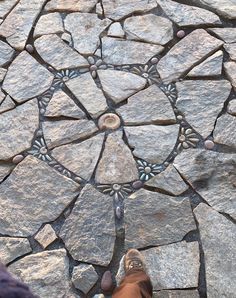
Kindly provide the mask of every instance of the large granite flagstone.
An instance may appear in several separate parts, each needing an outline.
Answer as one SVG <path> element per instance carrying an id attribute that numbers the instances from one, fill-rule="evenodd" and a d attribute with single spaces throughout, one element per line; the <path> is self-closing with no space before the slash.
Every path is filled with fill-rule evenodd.
<path id="1" fill-rule="evenodd" d="M 196 290 L 161 290 L 163 291 L 155 292 L 153 294 L 153 298 L 198 298 L 200 297 L 198 291 Z"/>
<path id="2" fill-rule="evenodd" d="M 128 39 L 134 40 L 138 40 L 156 44 L 164 45 L 170 41 L 173 37 L 173 29 L 172 22 L 167 19 L 163 17 L 157 16 L 153 14 L 148 14 L 141 16 L 133 16 L 125 20 L 124 25 L 124 30 L 126 33 Z"/>
<path id="3" fill-rule="evenodd" d="M 172 195 L 178 196 L 184 192 L 188 189 L 188 185 L 184 182 L 182 178 L 174 167 L 173 165 L 169 165 L 167 169 L 149 180 L 145 183 L 145 185 L 157 188 L 162 191 L 163 191 Z"/>
<path id="4" fill-rule="evenodd" d="M 47 0 L 31 0 L 30 2 L 27 0 L 20 0 L 3 22 L 0 26 L 0 36 L 5 37 L 7 41 L 10 45 L 18 50 L 23 50 L 24 48 L 32 27 L 44 4 Z"/>
<path id="5" fill-rule="evenodd" d="M 85 120 L 61 120 L 59 121 L 47 121 L 42 123 L 43 130 L 44 134 L 44 136 L 47 146 L 49 149 L 62 145 L 66 144 L 78 139 L 82 139 L 90 136 L 98 130 L 96 126 L 93 121 Z"/>
<path id="6" fill-rule="evenodd" d="M 225 62 L 224 65 L 224 69 L 226 73 L 226 74 L 235 90 L 236 90 L 236 62 L 231 61 L 229 62 Z"/>
<path id="7" fill-rule="evenodd" d="M 217 120 L 213 135 L 214 137 L 214 142 L 222 144 L 236 148 L 236 117 L 228 114 L 227 113 L 218 118 Z"/>
<path id="8" fill-rule="evenodd" d="M 39 37 L 34 43 L 37 51 L 44 61 L 51 65 L 58 70 L 62 69 L 71 68 L 84 67 L 88 66 L 88 61 L 84 57 L 80 55 L 70 47 L 59 37 L 55 34 L 46 35 Z"/>
<path id="9" fill-rule="evenodd" d="M 206 204 L 201 203 L 194 210 L 196 218 L 199 224 L 200 235 L 204 253 L 207 289 L 207 297 L 211 298 L 220 297 L 234 297 L 236 290 L 236 286 L 235 282 L 236 276 L 236 252 L 235 248 L 236 244 L 236 231 L 235 224 L 217 212 Z"/>
<path id="10" fill-rule="evenodd" d="M 236 42 L 236 28 L 230 27 L 228 28 L 209 28 L 207 29 L 208 31 L 213 33 L 218 37 L 223 40 L 227 43 L 232 43 Z"/>
<path id="11" fill-rule="evenodd" d="M 177 141 L 178 134 L 179 130 L 179 125 L 158 126 L 154 125 L 147 125 L 143 126 L 126 127 L 124 128 L 130 147 L 134 149 L 133 154 L 137 157 L 145 160 L 151 163 L 163 163 L 172 151 Z"/>
<path id="12" fill-rule="evenodd" d="M 174 242 L 181 241 L 186 234 L 192 230 L 195 230 L 196 228 L 189 200 L 188 198 L 176 198 L 166 195 L 141 189 L 127 198 L 125 202 L 125 244 L 127 248 L 140 248 L 166 244 Z"/>
<path id="13" fill-rule="evenodd" d="M 201 5 L 205 7 L 228 19 L 236 19 L 236 4 L 235 0 L 194 0 L 195 3 L 199 5 Z"/>
<path id="14" fill-rule="evenodd" d="M 14 99 L 18 102 L 22 102 L 39 95 L 46 91 L 51 85 L 54 77 L 47 69 L 40 64 L 29 54 L 25 50 L 17 56 L 10 66 L 4 80 L 2 88 Z"/>
<path id="15" fill-rule="evenodd" d="M 73 297 L 69 295 L 70 289 L 69 264 L 69 260 L 65 249 L 56 249 L 58 250 L 47 251 L 41 252 L 27 256 L 20 260 L 9 266 L 9 271 L 29 286 L 32 291 L 34 295 L 45 298 L 56 298 Z"/>
<path id="16" fill-rule="evenodd" d="M 195 66 L 205 58 L 213 53 L 222 46 L 223 42 L 213 37 L 204 30 L 202 29 L 197 29 L 192 32 L 173 46 L 169 52 L 162 58 L 160 60 L 157 65 L 157 69 L 163 81 L 167 83 L 177 80 L 194 66 Z"/>
<path id="17" fill-rule="evenodd" d="M 133 13 L 143 12 L 147 12 L 157 6 L 156 1 L 152 0 L 117 0 L 113 1 L 107 0 L 103 0 L 103 7 L 105 15 L 105 16 L 110 18 L 114 20 L 118 20 L 124 17 Z"/>
<path id="18" fill-rule="evenodd" d="M 4 178 L 9 174 L 14 167 L 12 164 L 8 163 L 1 163 L 0 166 L 0 184 Z"/>
<path id="19" fill-rule="evenodd" d="M 146 84 L 146 79 L 143 78 L 135 74 L 127 72 L 114 70 L 98 70 L 98 74 L 103 90 L 107 96 L 111 98 L 115 103 L 118 103 L 124 100 L 130 96 L 144 88 Z"/>
<path id="20" fill-rule="evenodd" d="M 54 34 L 52 33 L 59 34 L 64 32 L 63 22 L 60 13 L 56 12 L 55 13 L 51 13 L 44 15 L 41 16 L 36 25 L 34 32 L 34 37 L 38 37 L 42 35 L 49 34 Z"/>
<path id="21" fill-rule="evenodd" d="M 107 19 L 102 20 L 98 18 L 97 14 L 85 13 L 72 13 L 66 16 L 65 23 L 65 29 L 71 33 L 73 38 L 75 48 L 79 53 L 84 54 L 93 54 L 96 50 L 100 44 L 100 40 L 99 37 L 102 32 L 111 24 L 111 20 Z"/>
<path id="22" fill-rule="evenodd" d="M 88 111 L 92 118 L 95 118 L 99 116 L 104 112 L 105 112 L 108 107 L 107 104 L 106 99 L 101 89 L 98 88 L 92 77 L 90 73 L 88 72 L 89 73 L 82 74 L 78 77 L 68 81 L 66 85 L 79 101 L 85 108 Z"/>
<path id="23" fill-rule="evenodd" d="M 220 153 L 206 150 L 190 149 L 182 152 L 175 158 L 174 165 L 181 174 L 203 198 L 210 205 L 219 212 L 223 212 L 228 214 L 234 218 L 236 218 L 236 202 L 235 198 L 236 192 L 235 184 L 236 178 L 236 154 L 230 154 Z"/>
<path id="24" fill-rule="evenodd" d="M 188 74 L 187 76 L 190 77 L 198 76 L 202 77 L 207 76 L 216 76 L 221 75 L 222 71 L 223 56 L 223 52 L 220 50 L 221 51 L 217 51 L 216 53 L 209 57 L 201 63 L 193 68 Z"/>
<path id="25" fill-rule="evenodd" d="M 65 0 L 50 0 L 45 7 L 45 10 L 48 11 L 52 11 L 71 12 L 75 11 L 84 12 L 90 12 L 95 6 L 98 0 L 69 0 L 71 1 Z"/>
<path id="26" fill-rule="evenodd" d="M 80 143 L 76 144 L 70 144 L 58 147 L 52 150 L 52 156 L 67 168 L 79 176 L 86 180 L 89 180 L 94 171 L 96 165 L 98 161 L 102 147 L 104 138 L 104 134 L 100 134 Z"/>
<path id="27" fill-rule="evenodd" d="M 11 10 L 18 1 L 19 0 L 1 0 L 0 7 L 0 18 L 4 18 L 7 13 Z"/>
<path id="28" fill-rule="evenodd" d="M 9 159 L 19 153 L 31 147 L 31 143 L 33 139 L 35 130 L 38 128 L 39 122 L 39 113 L 37 101 L 36 99 L 33 100 L 21 105 L 10 111 L 0 114 L 0 160 L 5 160 Z"/>
<path id="29" fill-rule="evenodd" d="M 9 62 L 10 62 L 14 54 L 14 49 L 6 43 L 0 40 L 0 66 L 4 66 L 5 65 Z"/>
<path id="30" fill-rule="evenodd" d="M 29 242 L 28 239 L 24 238 L 0 237 L 0 251 L 1 263 L 5 264 L 5 265 L 13 261 L 17 258 L 31 252 L 32 250 Z"/>
<path id="31" fill-rule="evenodd" d="M 221 24 L 221 22 L 218 16 L 210 11 L 197 7 L 183 4 L 169 0 L 157 0 L 157 2 L 168 17 L 179 26 L 181 27 L 192 26 L 198 26 L 214 24 Z"/>
<path id="32" fill-rule="evenodd" d="M 68 178 L 60 174 L 45 163 L 32 156 L 27 156 L 22 162 L 17 165 L 10 175 L 0 186 L 0 233 L 11 236 L 28 236 L 34 234 L 40 227 L 42 223 L 55 220 L 76 196 L 78 192 L 77 190 L 79 185 Z"/>
<path id="33" fill-rule="evenodd" d="M 80 119 L 85 118 L 85 114 L 75 103 L 66 93 L 61 90 L 55 92 L 48 105 L 46 109 L 45 116 L 48 117 L 61 117 L 61 116 L 74 118 L 76 119 Z"/>
<path id="34" fill-rule="evenodd" d="M 94 268 L 92 265 L 83 264 L 77 265 L 79 266 L 74 267 L 72 275 L 72 281 L 75 287 L 80 290 L 84 293 L 87 294 L 95 284 L 97 281 L 99 277 Z"/>
<path id="35" fill-rule="evenodd" d="M 155 84 L 145 89 L 128 98 L 128 103 L 124 105 L 116 110 L 118 114 L 120 114 L 126 126 L 127 125 L 150 124 L 150 123 L 163 124 L 172 124 L 176 122 L 176 118 L 169 100 L 166 96 Z"/>
<path id="36" fill-rule="evenodd" d="M 195 80 L 191 81 L 187 81 L 179 82 L 176 85 L 178 93 L 178 98 L 176 104 L 177 108 L 182 112 L 186 119 L 193 128 L 205 138 L 209 136 L 214 128 L 215 121 L 218 115 L 221 111 L 223 109 L 224 103 L 227 99 L 231 91 L 231 87 L 230 83 L 226 80 Z"/>
<path id="37" fill-rule="evenodd" d="M 235 54 L 236 50 L 236 43 L 232 43 L 230 44 L 225 44 L 224 47 L 225 49 L 228 53 L 230 57 L 230 59 L 235 61 L 236 59 L 236 52 Z"/>
<path id="38" fill-rule="evenodd" d="M 158 54 L 164 50 L 164 47 L 160 45 L 152 44 L 141 42 L 128 40 L 124 40 L 115 38 L 107 37 L 106 36 L 102 38 L 102 56 L 104 61 L 109 64 L 119 65 L 130 64 L 144 64 L 148 62 L 153 56 Z"/>
<path id="39" fill-rule="evenodd" d="M 97 183 L 105 184 L 120 183 L 125 183 L 139 179 L 138 178 L 138 172 L 137 168 L 136 163 L 129 148 L 127 146 L 122 139 L 122 132 L 118 131 L 108 135 L 107 139 L 105 143 L 105 147 L 97 168 L 96 173 L 95 179 Z"/>
<path id="40" fill-rule="evenodd" d="M 115 230 L 115 221 L 113 207 L 113 202 L 110 197 L 99 192 L 91 185 L 86 185 L 82 190 L 78 199 L 70 215 L 66 220 L 61 230 L 60 235 L 70 253 L 75 260 L 86 262 L 103 266 L 107 266 L 112 259 L 116 235 Z"/>

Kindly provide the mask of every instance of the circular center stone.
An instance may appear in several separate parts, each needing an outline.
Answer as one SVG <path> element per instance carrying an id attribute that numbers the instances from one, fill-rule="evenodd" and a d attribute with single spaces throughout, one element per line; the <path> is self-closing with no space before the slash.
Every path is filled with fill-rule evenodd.
<path id="1" fill-rule="evenodd" d="M 41 149 L 40 147 L 40 153 L 42 154 L 46 154 L 47 152 L 47 151 L 46 147 L 42 147 Z"/>
<path id="2" fill-rule="evenodd" d="M 147 174 L 151 173 L 151 167 L 145 167 L 144 172 L 145 170 L 146 175 Z"/>
<path id="3" fill-rule="evenodd" d="M 118 184 L 114 184 L 113 187 L 113 188 L 115 191 L 119 191 L 121 188 L 122 187 Z"/>
<path id="4" fill-rule="evenodd" d="M 141 75 L 145 78 L 148 78 L 149 76 L 149 74 L 148 73 L 144 73 Z"/>
<path id="5" fill-rule="evenodd" d="M 108 113 L 101 116 L 98 122 L 98 125 L 100 129 L 116 129 L 120 126 L 121 122 L 119 117 L 115 114 L 111 113 Z"/>
<path id="6" fill-rule="evenodd" d="M 64 83 L 65 82 L 69 81 L 69 77 L 68 76 L 64 76 L 62 79 Z"/>
<path id="7" fill-rule="evenodd" d="M 186 139 L 187 138 L 183 135 L 180 135 L 179 140 L 180 142 L 184 142 Z"/>
<path id="8" fill-rule="evenodd" d="M 96 71 L 97 70 L 97 66 L 96 65 L 92 65 L 90 68 L 91 71 Z"/>

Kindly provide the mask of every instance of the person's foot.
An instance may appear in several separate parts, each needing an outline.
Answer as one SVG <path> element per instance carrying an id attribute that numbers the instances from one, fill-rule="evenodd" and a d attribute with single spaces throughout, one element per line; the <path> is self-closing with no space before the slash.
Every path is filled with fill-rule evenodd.
<path id="1" fill-rule="evenodd" d="M 142 255 L 138 250 L 134 249 L 130 249 L 125 256 L 124 263 L 125 274 L 131 271 L 146 271 L 144 259 Z"/>

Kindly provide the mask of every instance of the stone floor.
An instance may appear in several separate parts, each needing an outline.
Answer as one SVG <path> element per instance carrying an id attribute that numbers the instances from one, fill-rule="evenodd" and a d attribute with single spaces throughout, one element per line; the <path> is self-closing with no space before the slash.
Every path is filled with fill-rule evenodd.
<path id="1" fill-rule="evenodd" d="M 128 247 L 140 248 L 146 259 L 153 284 L 156 298 L 236 297 L 236 232 L 235 228 L 236 210 L 236 0 L 154 0 L 1 0 L 0 5 L 0 217 L 0 258 L 15 275 L 30 285 L 34 293 L 43 298 L 101 297 L 100 283 L 103 272 L 110 269 L 118 284 L 123 273 L 122 257 Z"/>

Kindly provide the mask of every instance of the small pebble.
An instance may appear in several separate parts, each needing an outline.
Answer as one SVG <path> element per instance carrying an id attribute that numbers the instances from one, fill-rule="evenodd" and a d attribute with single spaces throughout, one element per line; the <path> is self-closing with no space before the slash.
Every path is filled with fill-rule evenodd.
<path id="1" fill-rule="evenodd" d="M 111 113 L 108 113 L 103 115 L 99 118 L 98 125 L 100 129 L 112 129 L 112 130 L 116 129 L 120 126 L 121 122 L 119 116 L 115 114 Z"/>
<path id="2" fill-rule="evenodd" d="M 139 180 L 137 181 L 136 181 L 132 183 L 132 187 L 135 189 L 139 189 L 142 188 L 143 184 L 143 182 Z"/>
<path id="3" fill-rule="evenodd" d="M 41 137 L 43 135 L 43 131 L 42 130 L 38 130 L 36 134 L 37 137 Z"/>
<path id="4" fill-rule="evenodd" d="M 29 53 L 33 53 L 34 52 L 34 48 L 31 44 L 27 44 L 25 48 L 26 48 L 26 49 Z"/>
<path id="5" fill-rule="evenodd" d="M 211 140 L 206 140 L 204 144 L 206 149 L 213 149 L 215 145 L 213 141 Z"/>
<path id="6" fill-rule="evenodd" d="M 75 177 L 74 180 L 79 183 L 83 180 L 79 177 Z"/>
<path id="7" fill-rule="evenodd" d="M 151 59 L 151 62 L 152 64 L 156 64 L 158 62 L 158 58 L 155 57 Z"/>
<path id="8" fill-rule="evenodd" d="M 54 68 L 50 66 L 48 68 L 49 71 L 54 71 Z"/>
<path id="9" fill-rule="evenodd" d="M 101 282 L 101 287 L 102 291 L 107 292 L 105 293 L 112 291 L 114 287 L 112 277 L 112 275 L 110 271 L 105 271 L 102 277 Z"/>
<path id="10" fill-rule="evenodd" d="M 181 38 L 185 37 L 185 31 L 183 30 L 179 30 L 177 33 L 177 37 L 180 38 Z"/>
<path id="11" fill-rule="evenodd" d="M 177 119 L 181 121 L 183 118 L 183 116 L 182 115 L 178 115 L 177 118 Z"/>
<path id="12" fill-rule="evenodd" d="M 120 206 L 116 207 L 116 215 L 118 219 L 121 219 L 122 216 L 120 207 L 118 207 Z"/>
<path id="13" fill-rule="evenodd" d="M 13 158 L 12 162 L 15 164 L 17 164 L 21 162 L 24 158 L 24 156 L 22 155 L 17 155 Z"/>
<path id="14" fill-rule="evenodd" d="M 169 162 L 164 162 L 164 166 L 167 167 L 169 166 Z"/>
<path id="15" fill-rule="evenodd" d="M 41 108 L 40 111 L 41 114 L 44 114 L 45 113 L 45 109 Z"/>

